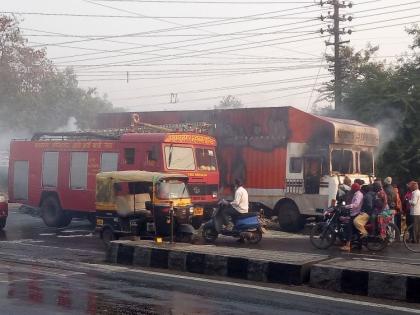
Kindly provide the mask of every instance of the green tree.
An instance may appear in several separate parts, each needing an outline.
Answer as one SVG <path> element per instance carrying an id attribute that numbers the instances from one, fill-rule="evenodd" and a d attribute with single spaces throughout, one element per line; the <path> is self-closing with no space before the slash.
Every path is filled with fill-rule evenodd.
<path id="1" fill-rule="evenodd" d="M 223 98 L 220 102 L 218 108 L 223 108 L 221 109 L 228 108 L 238 108 L 243 107 L 241 100 L 232 95 L 228 95 L 224 97 Z"/>
<path id="2" fill-rule="evenodd" d="M 104 98 L 98 96 L 95 89 L 84 90 L 78 87 L 78 81 L 72 69 L 58 70 L 47 57 L 45 49 L 35 49 L 27 46 L 27 42 L 20 32 L 18 22 L 7 16 L 0 16 L 0 126 L 9 130 L 25 130 L 30 132 L 42 130 L 54 130 L 66 124 L 70 117 L 75 117 L 80 128 L 87 128 L 91 126 L 97 112 L 112 111 L 112 104 Z"/>

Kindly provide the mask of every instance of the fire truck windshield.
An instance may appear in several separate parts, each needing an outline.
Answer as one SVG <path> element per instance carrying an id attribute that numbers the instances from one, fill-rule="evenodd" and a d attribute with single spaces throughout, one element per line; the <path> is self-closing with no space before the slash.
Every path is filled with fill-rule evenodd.
<path id="1" fill-rule="evenodd" d="M 171 145 L 169 146 L 165 146 L 165 150 L 166 168 L 173 170 L 195 170 L 195 162 L 193 153 L 193 149 L 191 147 L 187 147 L 175 146 Z"/>
<path id="2" fill-rule="evenodd" d="M 171 181 L 166 181 L 158 183 L 157 188 L 157 194 L 158 198 L 163 199 L 189 198 L 189 195 L 186 184 L 184 182 L 176 180 L 169 180 Z"/>
<path id="3" fill-rule="evenodd" d="M 201 148 L 196 148 L 195 151 L 197 164 L 197 168 L 198 170 L 209 171 L 216 171 L 217 169 L 217 162 L 215 153 L 213 149 Z"/>

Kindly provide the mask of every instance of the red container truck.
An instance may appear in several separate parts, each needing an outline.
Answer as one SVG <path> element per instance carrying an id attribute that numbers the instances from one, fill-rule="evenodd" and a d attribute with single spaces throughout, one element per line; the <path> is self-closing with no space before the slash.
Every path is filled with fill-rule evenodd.
<path id="1" fill-rule="evenodd" d="M 139 117 L 141 121 L 153 124 L 166 124 L 207 122 L 213 126 L 209 132 L 218 141 L 217 152 L 220 176 L 220 192 L 229 196 L 235 178 L 242 179 L 249 193 L 251 205 L 265 210 L 267 216 L 277 216 L 281 229 L 294 231 L 302 228 L 306 217 L 316 215 L 316 210 L 326 208 L 335 198 L 338 186 L 343 180 L 344 176 L 363 179 L 367 182 L 371 181 L 374 173 L 374 152 L 379 142 L 379 135 L 377 129 L 353 120 L 346 120 L 313 115 L 291 107 L 271 107 L 269 108 L 246 108 L 214 110 L 104 113 L 98 115 L 97 122 L 98 128 L 117 128 L 129 126 L 135 117 Z"/>
<path id="2" fill-rule="evenodd" d="M 86 217 L 94 223 L 96 174 L 102 171 L 129 170 L 139 170 L 176 173 L 182 173 L 189 176 L 189 186 L 193 200 L 197 205 L 194 210 L 197 227 L 201 222 L 204 209 L 199 206 L 200 202 L 206 204 L 215 203 L 217 199 L 219 176 L 216 154 L 216 140 L 212 136 L 189 132 L 164 132 L 154 133 L 122 132 L 113 130 L 100 132 L 42 133 L 37 134 L 30 140 L 12 140 L 10 147 L 9 172 L 9 202 L 21 203 L 27 206 L 39 208 L 44 222 L 49 226 L 59 227 L 68 225 L 74 216 Z"/>

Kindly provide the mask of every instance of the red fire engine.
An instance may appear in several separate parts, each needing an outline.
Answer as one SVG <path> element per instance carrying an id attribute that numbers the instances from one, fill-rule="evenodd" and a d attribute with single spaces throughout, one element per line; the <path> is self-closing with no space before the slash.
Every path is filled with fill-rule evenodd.
<path id="1" fill-rule="evenodd" d="M 228 195 L 232 194 L 229 190 L 235 178 L 242 179 L 248 191 L 251 204 L 258 209 L 263 208 L 267 216 L 277 216 L 281 227 L 286 230 L 296 230 L 302 227 L 306 216 L 316 216 L 316 210 L 326 208 L 335 198 L 338 186 L 343 180 L 344 176 L 348 176 L 352 179 L 360 178 L 368 182 L 372 179 L 374 168 L 374 151 L 379 142 L 378 130 L 353 120 L 346 120 L 309 114 L 292 107 L 265 107 L 215 110 L 147 112 L 137 113 L 145 123 L 158 124 L 208 122 L 215 127 L 209 131 L 218 141 L 217 154 L 220 173 L 220 190 Z M 98 128 L 115 128 L 129 125 L 133 113 L 106 113 L 98 115 Z"/>
<path id="2" fill-rule="evenodd" d="M 190 132 L 159 132 L 159 133 L 109 131 L 105 132 L 81 132 L 43 133 L 35 134 L 31 140 L 12 140 L 10 148 L 9 175 L 9 201 L 21 203 L 27 206 L 40 208 L 43 220 L 49 226 L 67 226 L 74 216 L 81 216 L 93 220 L 95 211 L 95 175 L 101 171 L 136 170 L 183 173 L 189 176 L 189 190 L 196 205 L 214 203 L 217 199 L 219 176 L 216 154 L 216 140 L 211 136 Z M 197 220 L 203 213 L 203 208 L 199 206 L 194 209 Z"/>

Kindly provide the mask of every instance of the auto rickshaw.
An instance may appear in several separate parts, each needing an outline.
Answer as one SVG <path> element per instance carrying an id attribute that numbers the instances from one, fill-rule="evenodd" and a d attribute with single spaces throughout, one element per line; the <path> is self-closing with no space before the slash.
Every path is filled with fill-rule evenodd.
<path id="1" fill-rule="evenodd" d="M 112 172 L 103 172 L 96 175 L 96 228 L 101 238 L 106 244 L 123 236 L 138 236 L 147 238 L 162 237 L 170 237 L 178 241 L 190 242 L 193 237 L 194 230 L 189 221 L 194 211 L 187 188 L 188 177 L 180 174 L 172 174 L 142 171 L 114 171 Z"/>

